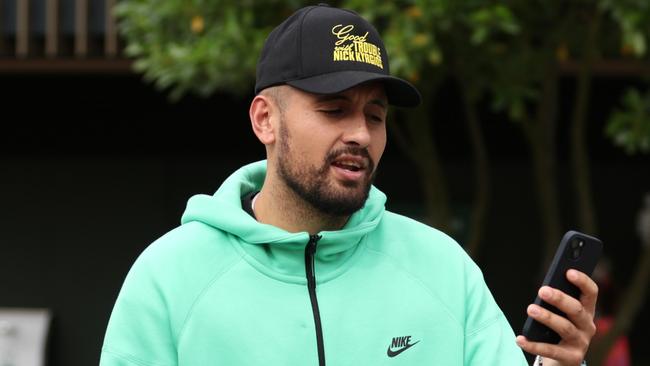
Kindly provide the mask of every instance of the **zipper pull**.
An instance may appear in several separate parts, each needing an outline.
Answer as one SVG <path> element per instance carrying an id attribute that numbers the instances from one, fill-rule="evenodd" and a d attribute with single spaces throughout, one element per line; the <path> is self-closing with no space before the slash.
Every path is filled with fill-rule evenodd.
<path id="1" fill-rule="evenodd" d="M 305 249 L 305 262 L 308 287 L 315 290 L 316 284 L 314 266 L 314 256 L 316 251 L 317 243 L 322 237 L 319 235 L 310 235 L 309 240 Z"/>
<path id="2" fill-rule="evenodd" d="M 317 235 L 310 235 L 309 237 L 309 241 L 307 244 L 307 248 L 306 248 L 311 256 L 315 255 L 317 243 L 321 238 L 321 235 L 315 234 Z"/>

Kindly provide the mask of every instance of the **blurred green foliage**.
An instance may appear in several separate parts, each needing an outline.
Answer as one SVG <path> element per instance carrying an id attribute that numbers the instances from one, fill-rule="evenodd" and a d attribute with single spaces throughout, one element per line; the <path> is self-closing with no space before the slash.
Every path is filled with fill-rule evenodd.
<path id="1" fill-rule="evenodd" d="M 644 56 L 647 50 L 648 32 L 648 25 L 650 21 L 650 2 L 643 0 L 599 0 L 598 4 L 601 10 L 610 14 L 613 21 L 619 25 L 621 37 L 621 52 L 631 54 L 640 57 Z"/>
<path id="2" fill-rule="evenodd" d="M 622 99 L 622 107 L 614 111 L 606 128 L 606 134 L 613 140 L 614 144 L 624 149 L 628 154 L 645 153 L 650 152 L 650 92 L 642 93 L 635 89 L 629 89 L 624 95 Z"/>
<path id="3" fill-rule="evenodd" d="M 227 0 L 124 0 L 119 2 L 115 9 L 120 31 L 127 43 L 125 53 L 135 59 L 134 67 L 147 81 L 154 82 L 157 88 L 170 91 L 170 97 L 175 101 L 187 93 L 209 96 L 218 88 L 237 93 L 249 92 L 254 77 L 257 58 L 266 36 L 277 23 L 301 5 L 299 1 L 285 0 L 270 0 L 262 2 L 250 0 L 231 1 Z"/>
<path id="4" fill-rule="evenodd" d="M 361 0 L 344 0 L 341 5 L 355 10 L 378 27 L 384 38 L 384 43 L 390 55 L 392 73 L 405 78 L 416 84 L 422 84 L 431 82 L 421 76 L 439 77 L 449 72 L 451 57 L 460 54 L 473 58 L 466 59 L 465 66 L 476 65 L 482 62 L 486 65 L 487 55 L 493 56 L 504 51 L 497 39 L 517 34 L 519 27 L 517 21 L 508 7 L 500 3 L 471 0 L 462 1 L 454 0 L 419 0 L 388 2 Z M 482 73 L 474 73 L 476 83 L 487 82 Z"/>
<path id="5" fill-rule="evenodd" d="M 298 8 L 311 2 L 296 0 L 239 1 L 219 0 L 121 0 L 115 9 L 120 31 L 127 43 L 126 55 L 135 59 L 134 68 L 162 90 L 169 90 L 174 100 L 189 92 L 207 96 L 219 89 L 235 92 L 244 92 L 250 89 L 255 73 L 255 65 L 264 40 L 272 28 Z M 467 27 L 471 32 L 472 44 L 485 43 L 490 35 L 502 31 L 513 34 L 518 28 L 508 8 L 501 5 L 486 5 L 481 1 L 413 1 L 389 2 L 350 0 L 335 5 L 357 10 L 372 22 L 377 22 L 391 56 L 391 68 L 393 73 L 418 83 L 421 69 L 431 66 L 436 67 L 443 63 L 442 53 L 436 41 L 436 34 L 452 31 L 457 24 Z"/>
<path id="6" fill-rule="evenodd" d="M 629 88 L 623 95 L 620 102 L 621 106 L 612 113 L 605 129 L 605 133 L 615 145 L 621 147 L 630 155 L 650 152 L 650 91 L 642 92 L 635 88 Z M 650 34 L 650 2 L 645 0 L 600 0 L 602 9 L 610 11 L 614 20 L 620 25 L 621 39 L 621 54 L 647 60 L 647 45 Z"/>
<path id="7" fill-rule="evenodd" d="M 545 62 L 550 56 L 559 62 L 581 57 L 584 51 L 585 19 L 593 13 L 603 18 L 598 57 L 646 58 L 650 28 L 650 2 L 646 0 L 600 0 L 548 1 L 515 0 L 497 1 L 473 0 L 405 0 L 388 2 L 375 0 L 340 0 L 331 4 L 356 10 L 376 26 L 382 34 L 391 60 L 391 73 L 409 80 L 421 88 L 452 73 L 462 75 L 468 95 L 474 100 L 487 96 L 496 110 L 505 110 L 512 121 L 520 121 L 526 118 L 527 110 L 538 102 L 541 86 L 548 77 Z M 313 3 L 302 0 L 121 0 L 115 9 L 121 34 L 127 42 L 126 54 L 135 60 L 134 68 L 159 89 L 168 92 L 173 101 L 188 93 L 209 96 L 218 89 L 242 94 L 250 91 L 254 82 L 256 62 L 266 36 L 278 24 L 299 7 Z M 626 101 L 612 118 L 613 126 L 606 132 L 619 145 L 623 135 L 640 133 L 646 130 L 629 129 L 627 134 L 622 134 L 621 114 L 637 113 L 626 95 Z M 632 150 L 626 145 L 629 152 L 645 151 L 640 145 Z"/>

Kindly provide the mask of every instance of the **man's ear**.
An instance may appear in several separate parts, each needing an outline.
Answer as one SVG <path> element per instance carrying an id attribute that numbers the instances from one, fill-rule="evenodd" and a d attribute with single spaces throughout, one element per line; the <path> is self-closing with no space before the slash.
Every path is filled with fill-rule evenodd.
<path id="1" fill-rule="evenodd" d="M 279 111 L 273 100 L 267 95 L 260 94 L 256 96 L 251 103 L 249 111 L 249 115 L 253 131 L 259 140 L 265 145 L 272 144 L 275 140 L 275 130 L 273 120 L 271 119 L 276 118 Z"/>

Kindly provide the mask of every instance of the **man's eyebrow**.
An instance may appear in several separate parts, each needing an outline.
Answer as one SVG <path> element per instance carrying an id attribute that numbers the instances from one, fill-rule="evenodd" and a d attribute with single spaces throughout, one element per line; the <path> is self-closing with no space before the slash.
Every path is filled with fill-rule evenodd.
<path id="1" fill-rule="evenodd" d="M 387 106 L 387 105 L 385 101 L 381 99 L 374 99 L 370 101 L 369 104 L 374 104 L 379 106 L 386 110 Z"/>
<path id="2" fill-rule="evenodd" d="M 341 94 L 328 94 L 326 95 L 321 95 L 316 98 L 317 103 L 318 102 L 327 102 L 337 100 L 341 100 L 348 101 L 351 99 Z"/>
<path id="3" fill-rule="evenodd" d="M 332 94 L 330 95 L 326 95 L 318 96 L 316 99 L 319 103 L 326 102 L 338 100 L 350 101 L 350 98 L 344 95 L 340 94 Z M 373 104 L 383 108 L 386 109 L 387 105 L 385 101 L 381 99 L 377 98 L 369 101 L 369 104 Z"/>

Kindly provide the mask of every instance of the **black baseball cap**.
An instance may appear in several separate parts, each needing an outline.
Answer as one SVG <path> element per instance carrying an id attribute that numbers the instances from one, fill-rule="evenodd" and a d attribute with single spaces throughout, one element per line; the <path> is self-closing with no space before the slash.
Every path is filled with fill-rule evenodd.
<path id="1" fill-rule="evenodd" d="M 383 82 L 389 104 L 402 107 L 414 107 L 420 104 L 421 98 L 417 89 L 407 81 L 390 75 L 387 52 L 377 30 L 354 11 L 332 7 L 326 4 L 320 4 L 299 9 L 271 32 L 265 42 L 257 66 L 255 93 L 274 85 L 287 84 L 307 92 L 319 94 L 335 94 L 365 82 L 376 80 Z"/>

